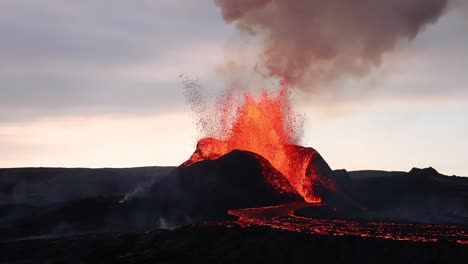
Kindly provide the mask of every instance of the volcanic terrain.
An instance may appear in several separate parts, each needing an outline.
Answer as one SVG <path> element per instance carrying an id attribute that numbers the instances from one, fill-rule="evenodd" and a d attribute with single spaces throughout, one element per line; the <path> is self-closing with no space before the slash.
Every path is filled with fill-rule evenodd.
<path id="1" fill-rule="evenodd" d="M 419 263 L 442 262 L 449 256 L 451 262 L 467 263 L 468 249 L 468 178 L 441 175 L 433 168 L 413 169 L 409 172 L 396 172 L 332 170 L 316 149 L 298 145 L 298 123 L 291 108 L 286 84 L 282 82 L 276 95 L 264 92 L 257 98 L 247 95 L 238 102 L 228 95 L 221 105 L 221 115 L 214 119 L 214 125 L 222 128 L 215 137 L 200 139 L 193 154 L 178 167 L 153 167 L 126 169 L 68 169 L 46 168 L 0 169 L 0 240 L 0 260 L 6 263 L 47 262 L 175 262 L 181 261 L 258 262 L 260 258 L 270 262 L 303 262 L 307 259 L 321 261 L 345 259 L 352 262 L 367 263 L 391 261 Z M 367 252 L 365 256 L 355 252 Z"/>
<path id="2" fill-rule="evenodd" d="M 112 170 L 50 169 L 1 169 L 2 189 L 11 190 L 2 197 L 2 236 L 0 260 L 4 263 L 26 263 L 32 259 L 42 262 L 69 262 L 73 260 L 78 263 L 163 261 L 170 263 L 186 260 L 201 260 L 211 262 L 255 262 L 261 260 L 279 262 L 291 258 L 290 262 L 299 263 L 313 256 L 320 260 L 338 261 L 343 258 L 353 262 L 368 263 L 378 260 L 405 262 L 408 254 L 416 257 L 415 263 L 424 263 L 428 260 L 439 262 L 448 259 L 453 263 L 464 263 L 468 256 L 468 179 L 461 177 L 445 176 L 432 169 L 414 169 L 409 172 L 382 172 L 374 171 L 348 172 L 344 170 L 332 171 L 318 153 L 310 161 L 307 171 L 326 172 L 325 186 L 316 189 L 322 198 L 321 202 L 308 203 L 268 161 L 258 154 L 236 150 L 216 158 L 183 165 L 177 168 L 143 168 Z M 60 197 L 55 190 L 67 187 L 65 177 L 72 178 L 80 174 L 79 181 L 84 190 L 100 181 L 107 186 L 120 186 L 122 182 L 138 180 L 140 188 L 130 187 L 93 193 L 89 192 Z M 37 190 L 39 199 L 20 198 L 18 192 L 29 185 Z M 48 179 L 50 185 L 36 186 L 42 180 Z M 331 182 L 335 189 L 327 189 Z M 338 247 L 341 255 L 334 254 Z"/>

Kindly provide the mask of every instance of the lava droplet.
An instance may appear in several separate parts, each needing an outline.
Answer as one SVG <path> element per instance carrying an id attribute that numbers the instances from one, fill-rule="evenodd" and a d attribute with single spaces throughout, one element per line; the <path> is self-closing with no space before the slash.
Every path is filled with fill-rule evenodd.
<path id="1" fill-rule="evenodd" d="M 234 118 L 228 114 L 233 112 L 232 108 L 234 104 L 230 103 L 231 97 L 227 96 L 221 108 L 222 114 L 219 125 L 223 127 L 221 134 L 214 138 L 204 138 L 199 141 L 195 153 L 181 166 L 188 166 L 199 161 L 216 159 L 234 150 L 243 150 L 253 152 L 260 155 L 269 161 L 273 167 L 280 171 L 298 193 L 308 202 L 321 202 L 321 198 L 314 193 L 314 185 L 320 176 L 317 170 L 310 170 L 309 166 L 313 156 L 318 154 L 314 149 L 301 147 L 296 145 L 297 122 L 295 122 L 295 114 L 290 105 L 290 97 L 285 82 L 281 82 L 280 89 L 276 95 L 270 95 L 264 90 L 259 99 L 255 99 L 252 95 L 247 94 L 241 105 L 236 109 Z M 275 186 L 279 188 L 287 192 L 286 186 Z"/>

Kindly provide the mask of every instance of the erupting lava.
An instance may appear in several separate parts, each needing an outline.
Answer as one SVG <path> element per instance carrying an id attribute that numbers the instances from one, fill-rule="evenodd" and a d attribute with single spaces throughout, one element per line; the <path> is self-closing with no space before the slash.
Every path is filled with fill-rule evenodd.
<path id="1" fill-rule="evenodd" d="M 311 163 L 313 157 L 320 155 L 312 148 L 305 148 L 295 145 L 296 141 L 297 125 L 290 103 L 286 82 L 282 82 L 277 96 L 269 95 L 264 91 L 258 101 L 252 95 L 246 95 L 242 104 L 237 108 L 233 106 L 232 97 L 227 96 L 221 107 L 222 113 L 220 123 L 224 135 L 219 135 L 219 139 L 211 138 L 204 138 L 199 141 L 195 153 L 181 166 L 188 166 L 199 161 L 216 159 L 234 150 L 241 150 L 253 152 L 262 156 L 270 162 L 273 167 L 280 171 L 298 193 L 308 202 L 321 202 L 321 198 L 314 192 L 314 185 L 319 179 L 320 168 Z M 287 193 L 288 189 L 280 183 L 268 180 L 274 185 Z M 235 111 L 234 118 L 229 114 Z M 265 178 L 269 174 L 265 172 Z"/>

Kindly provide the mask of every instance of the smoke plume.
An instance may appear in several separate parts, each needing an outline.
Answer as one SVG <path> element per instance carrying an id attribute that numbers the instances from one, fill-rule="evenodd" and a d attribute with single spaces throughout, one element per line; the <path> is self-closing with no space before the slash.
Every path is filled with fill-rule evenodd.
<path id="1" fill-rule="evenodd" d="M 435 22 L 446 10 L 451 0 L 296 0 L 292 1 L 280 0 L 214 0 L 221 10 L 224 20 L 228 23 L 234 23 L 242 34 L 257 38 L 262 43 L 255 67 L 256 71 L 266 77 L 286 79 L 293 86 L 306 90 L 315 90 L 323 84 L 349 76 L 363 76 L 373 68 L 382 64 L 384 55 L 396 48 L 399 43 L 410 41 L 428 25 Z"/>

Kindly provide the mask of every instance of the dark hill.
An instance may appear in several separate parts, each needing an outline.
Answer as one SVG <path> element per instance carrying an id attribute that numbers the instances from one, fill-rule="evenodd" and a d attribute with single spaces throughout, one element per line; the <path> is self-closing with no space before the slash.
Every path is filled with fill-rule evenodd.
<path id="1" fill-rule="evenodd" d="M 256 207 L 282 204 L 294 201 L 301 201 L 302 197 L 297 194 L 280 172 L 261 156 L 250 152 L 235 150 L 215 160 L 208 160 L 199 162 L 187 167 L 179 167 L 164 179 L 157 182 L 147 190 L 145 198 L 160 201 L 165 204 L 159 204 L 164 208 L 176 208 L 180 212 L 185 212 L 190 219 L 217 219 L 225 217 L 227 210 L 232 209 Z M 290 193 L 279 190 L 268 181 L 279 181 Z M 174 215 L 168 210 L 167 215 Z"/>
<path id="2" fill-rule="evenodd" d="M 0 169 L 0 206 L 10 204 L 15 204 L 32 205 L 37 206 L 58 203 L 87 198 L 99 197 L 120 196 L 147 182 L 151 182 L 170 172 L 175 167 L 141 167 L 139 168 L 126 168 L 120 169 L 106 168 L 98 169 L 76 168 L 18 168 Z"/>
<path id="3" fill-rule="evenodd" d="M 399 221 L 424 223 L 457 224 L 468 225 L 468 178 L 442 175 L 432 168 L 420 169 L 414 168 L 409 173 L 395 172 L 373 171 L 348 172 L 344 170 L 335 170 L 333 175 L 352 200 L 361 206 L 364 210 L 357 214 L 353 212 L 352 216 L 374 221 Z M 339 217 L 347 217 L 346 214 Z"/>
<path id="4" fill-rule="evenodd" d="M 276 205 L 302 200 L 280 173 L 270 165 L 268 161 L 253 153 L 242 151 L 233 151 L 216 160 L 201 161 L 188 167 L 180 167 L 173 170 L 168 174 L 159 178 L 124 201 L 125 193 L 119 192 L 115 195 L 106 195 L 82 198 L 64 202 L 24 208 L 25 205 L 15 206 L 8 205 L 8 210 L 12 211 L 21 209 L 22 214 L 15 218 L 5 219 L 0 219 L 0 230 L 3 235 L 3 239 L 9 239 L 17 237 L 54 236 L 70 235 L 83 233 L 143 231 L 157 227 L 167 228 L 209 220 L 219 220 L 228 218 L 227 211 L 231 209 Z M 269 180 L 282 182 L 290 192 L 286 193 L 275 188 L 263 174 L 268 174 Z M 50 175 L 44 175 L 45 179 L 50 179 Z M 68 173 L 77 172 L 70 169 Z M 112 191 L 104 190 L 104 194 Z M 129 175 L 127 181 L 133 178 Z M 123 180 L 115 179 L 117 183 Z M 144 187 L 148 182 L 142 182 Z M 47 197 L 47 190 L 43 192 Z"/>

